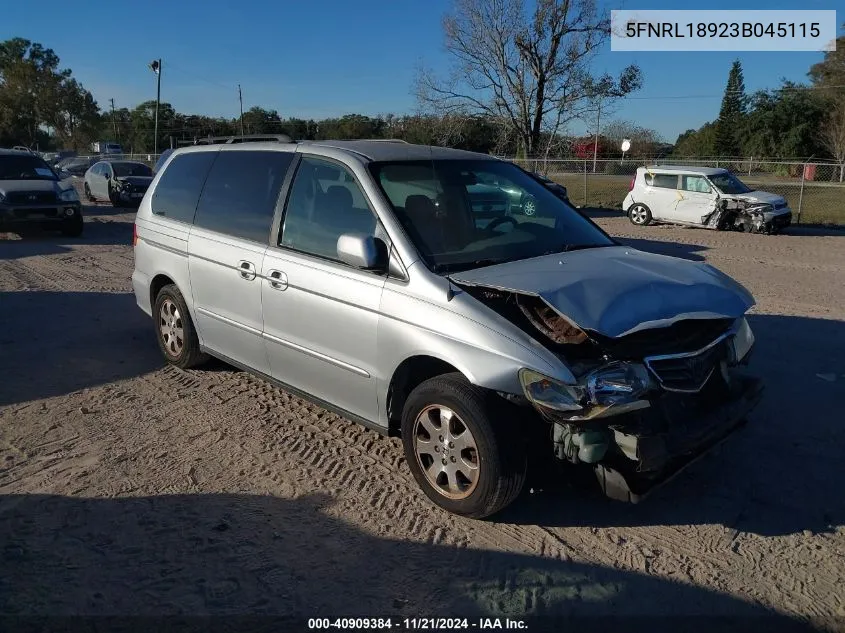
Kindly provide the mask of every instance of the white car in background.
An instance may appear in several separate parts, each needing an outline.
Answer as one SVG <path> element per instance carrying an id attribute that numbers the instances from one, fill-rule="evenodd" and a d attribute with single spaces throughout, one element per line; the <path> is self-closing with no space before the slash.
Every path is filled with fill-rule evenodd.
<path id="1" fill-rule="evenodd" d="M 762 233 L 776 233 L 791 224 L 792 212 L 785 198 L 776 194 L 751 189 L 726 169 L 683 166 L 652 166 L 638 168 L 629 191 L 623 202 L 623 209 L 633 224 L 644 226 L 656 221 L 723 230 L 734 230 Z"/>

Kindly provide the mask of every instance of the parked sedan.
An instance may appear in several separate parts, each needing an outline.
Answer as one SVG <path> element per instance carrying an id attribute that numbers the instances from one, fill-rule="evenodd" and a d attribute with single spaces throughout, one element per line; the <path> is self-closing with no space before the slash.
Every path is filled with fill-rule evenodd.
<path id="1" fill-rule="evenodd" d="M 89 201 L 108 200 L 115 206 L 138 206 L 153 179 L 153 173 L 150 167 L 143 163 L 136 162 L 103 160 L 95 164 L 85 173 L 84 194 Z"/>

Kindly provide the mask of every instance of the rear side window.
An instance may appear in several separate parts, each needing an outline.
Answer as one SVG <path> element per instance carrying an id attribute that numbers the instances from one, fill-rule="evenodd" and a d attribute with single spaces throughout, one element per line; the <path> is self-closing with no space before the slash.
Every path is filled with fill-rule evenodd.
<path id="1" fill-rule="evenodd" d="M 678 185 L 678 179 L 677 175 L 669 174 L 652 174 L 646 173 L 644 177 L 647 185 L 662 188 L 677 189 Z"/>
<path id="2" fill-rule="evenodd" d="M 197 152 L 184 154 L 174 158 L 162 174 L 151 199 L 152 212 L 156 215 L 188 223 L 192 222 L 202 188 L 217 152 Z"/>
<path id="3" fill-rule="evenodd" d="M 235 237 L 267 243 L 277 199 L 288 168 L 293 160 L 293 153 L 274 151 L 221 151 L 212 167 L 201 196 L 194 223 L 198 226 Z"/>

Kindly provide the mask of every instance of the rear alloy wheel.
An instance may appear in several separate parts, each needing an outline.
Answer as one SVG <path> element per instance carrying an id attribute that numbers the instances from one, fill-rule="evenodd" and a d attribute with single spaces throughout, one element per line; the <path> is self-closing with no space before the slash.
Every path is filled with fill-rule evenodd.
<path id="1" fill-rule="evenodd" d="M 639 203 L 633 205 L 629 208 L 628 215 L 631 222 L 632 223 L 638 226 L 646 226 L 652 222 L 652 216 L 650 210 L 646 205 Z"/>
<path id="2" fill-rule="evenodd" d="M 503 419 L 501 402 L 494 402 L 496 395 L 470 384 L 462 374 L 452 373 L 426 380 L 413 390 L 406 401 L 402 417 L 402 437 L 405 456 L 414 478 L 431 501 L 452 513 L 475 518 L 483 518 L 501 510 L 518 496 L 524 484 L 527 469 L 525 445 L 515 433 L 512 419 Z"/>
<path id="3" fill-rule="evenodd" d="M 200 351 L 198 339 L 188 310 L 181 293 L 175 285 L 171 284 L 162 288 L 156 299 L 153 314 L 156 326 L 156 333 L 159 346 L 167 362 L 183 369 L 193 367 L 207 361 L 207 355 Z"/>

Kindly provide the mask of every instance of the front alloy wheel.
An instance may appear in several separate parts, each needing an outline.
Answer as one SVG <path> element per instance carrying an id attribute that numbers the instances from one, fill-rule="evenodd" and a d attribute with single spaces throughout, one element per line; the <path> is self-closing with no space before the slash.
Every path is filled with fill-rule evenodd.
<path id="1" fill-rule="evenodd" d="M 464 499 L 474 491 L 478 482 L 479 460 L 477 444 L 471 432 L 456 413 L 448 407 L 440 405 L 432 405 L 421 411 L 415 422 L 413 439 L 416 458 L 426 478 L 433 489 L 450 499 Z"/>
<path id="2" fill-rule="evenodd" d="M 527 466 L 524 437 L 520 433 L 515 411 L 497 394 L 471 384 L 461 373 L 450 373 L 433 377 L 420 383 L 408 395 L 402 411 L 401 432 L 405 459 L 418 485 L 433 503 L 450 512 L 468 517 L 481 518 L 491 515 L 508 505 L 518 496 L 524 484 Z"/>

